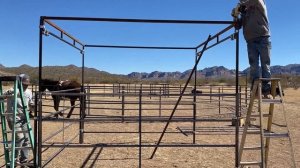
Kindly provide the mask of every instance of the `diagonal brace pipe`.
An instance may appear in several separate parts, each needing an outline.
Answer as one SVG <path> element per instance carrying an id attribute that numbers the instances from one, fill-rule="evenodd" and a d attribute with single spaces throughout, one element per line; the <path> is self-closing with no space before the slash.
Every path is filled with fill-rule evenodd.
<path id="1" fill-rule="evenodd" d="M 187 80 L 185 85 L 178 99 L 170 116 L 166 125 L 165 126 L 163 131 L 157 143 L 157 145 L 154 150 L 150 158 L 151 159 L 153 158 L 158 148 L 159 143 L 160 144 L 163 137 L 170 122 L 173 117 L 178 106 L 187 87 L 187 86 L 189 83 L 193 74 L 196 70 L 198 64 L 203 54 L 206 49 L 208 42 L 211 41 L 211 35 L 209 35 L 207 39 L 208 40 L 206 40 L 201 52 L 200 53 L 199 57 L 198 57 L 196 62 L 192 70 L 192 71 L 189 76 L 188 80 Z"/>

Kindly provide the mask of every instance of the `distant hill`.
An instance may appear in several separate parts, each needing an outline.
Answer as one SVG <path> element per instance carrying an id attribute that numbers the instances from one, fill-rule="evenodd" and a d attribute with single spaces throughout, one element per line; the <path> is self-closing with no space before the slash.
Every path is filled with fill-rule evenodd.
<path id="1" fill-rule="evenodd" d="M 81 81 L 81 78 L 82 68 L 74 65 L 70 65 L 66 66 L 47 66 L 43 67 L 43 78 L 56 79 L 54 80 L 63 79 L 67 79 Z M 100 83 L 118 82 L 125 81 L 127 80 L 126 76 L 117 75 L 111 74 L 107 72 L 98 70 L 93 68 L 87 68 L 87 66 L 84 70 L 85 77 L 85 81 L 88 83 Z M 3 67 L 5 66 L 0 67 L 0 75 L 16 75 L 21 73 L 25 73 L 31 76 L 32 82 L 36 82 L 38 78 L 38 67 L 32 67 L 28 65 L 22 65 L 18 67 Z"/>
<path id="2" fill-rule="evenodd" d="M 129 79 L 130 78 L 147 79 L 153 80 L 156 79 L 180 79 L 187 79 L 190 74 L 192 70 L 188 70 L 183 72 L 182 73 L 177 71 L 175 72 L 162 72 L 156 71 L 149 73 L 143 73 L 135 72 L 128 74 Z M 222 66 L 213 66 L 215 67 L 206 68 L 202 70 L 198 70 L 197 73 L 197 77 L 202 78 L 208 78 L 233 77 L 235 76 L 235 70 L 230 70 Z"/>
<path id="3" fill-rule="evenodd" d="M 288 64 L 290 65 L 282 66 L 279 65 L 271 66 L 271 72 L 272 74 L 281 75 L 300 75 L 300 64 Z M 244 73 L 249 73 L 250 69 L 251 68 L 248 68 L 241 72 Z"/>
<path id="4" fill-rule="evenodd" d="M 122 83 L 129 82 L 127 83 L 146 81 L 165 81 L 180 80 L 184 80 L 188 77 L 192 70 L 187 70 L 183 72 L 163 72 L 155 71 L 150 73 L 140 72 L 133 72 L 127 75 L 121 75 L 111 74 L 107 72 L 98 70 L 94 68 L 90 68 L 86 67 L 84 70 L 85 78 L 86 83 Z M 43 78 L 57 79 L 68 79 L 81 81 L 82 68 L 74 65 L 68 65 L 66 66 L 47 66 L 43 67 Z M 230 78 L 235 77 L 235 70 L 229 69 L 222 66 L 215 66 L 206 68 L 197 71 L 197 75 L 199 79 L 203 78 L 207 79 Z M 36 81 L 38 78 L 38 67 L 32 67 L 25 64 L 18 67 L 6 67 L 0 64 L 0 75 L 14 75 L 22 73 L 25 73 L 30 75 L 33 81 Z M 285 74 L 288 75 L 300 75 L 300 64 L 291 64 L 284 66 L 272 66 L 271 69 L 272 74 L 279 75 Z M 249 68 L 248 68 L 239 73 L 248 74 Z"/>
<path id="5" fill-rule="evenodd" d="M 188 70 L 183 72 L 182 73 L 177 71 L 175 72 L 162 72 L 156 71 L 149 73 L 145 73 L 133 72 L 127 75 L 131 78 L 144 79 L 184 79 L 188 78 L 188 77 L 192 70 Z M 213 67 L 209 67 L 202 70 L 198 70 L 197 73 L 197 77 L 202 78 L 213 78 L 211 79 L 218 78 L 230 78 L 235 77 L 235 73 L 236 74 L 234 69 L 228 69 L 222 66 L 215 66 Z M 271 68 L 271 73 L 275 75 L 300 75 L 300 64 L 289 64 L 291 65 L 281 66 L 277 66 L 279 65 L 273 66 Z M 250 70 L 250 68 L 248 68 L 240 72 L 242 74 L 248 74 Z"/>

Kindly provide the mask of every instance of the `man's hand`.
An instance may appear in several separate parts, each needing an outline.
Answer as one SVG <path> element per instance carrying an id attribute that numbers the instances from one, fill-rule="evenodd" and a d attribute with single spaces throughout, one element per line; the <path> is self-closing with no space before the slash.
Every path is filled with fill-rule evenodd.
<path id="1" fill-rule="evenodd" d="M 232 9 L 231 15 L 233 16 L 231 17 L 237 18 L 238 18 L 238 17 L 240 13 L 240 3 L 238 3 L 236 7 Z"/>
<path id="2" fill-rule="evenodd" d="M 30 112 L 35 111 L 35 105 L 33 104 L 29 104 L 29 111 L 32 111 Z"/>
<path id="3" fill-rule="evenodd" d="M 34 116 L 33 112 L 30 111 L 29 114 L 29 118 L 34 118 Z"/>
<path id="4" fill-rule="evenodd" d="M 239 18 L 235 18 L 234 21 L 234 26 L 236 30 L 237 28 L 237 30 L 242 28 L 242 20 Z"/>

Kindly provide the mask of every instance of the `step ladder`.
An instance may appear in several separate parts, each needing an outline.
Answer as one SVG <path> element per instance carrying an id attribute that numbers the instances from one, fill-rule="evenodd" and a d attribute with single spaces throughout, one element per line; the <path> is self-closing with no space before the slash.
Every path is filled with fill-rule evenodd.
<path id="1" fill-rule="evenodd" d="M 261 168 L 266 168 L 269 154 L 270 140 L 272 138 L 289 138 L 288 130 L 284 133 L 276 133 L 272 132 L 272 124 L 274 112 L 274 104 L 280 104 L 283 106 L 283 99 L 282 90 L 279 78 L 260 78 L 254 82 L 253 88 L 250 97 L 250 101 L 247 113 L 246 115 L 246 119 L 239 149 L 239 167 L 250 166 L 257 166 Z M 262 98 L 262 82 L 271 82 L 271 94 L 273 98 L 267 99 Z M 247 159 L 242 158 L 244 152 L 245 153 L 249 151 L 251 151 L 260 159 L 253 161 L 242 161 Z M 262 112 L 262 107 L 263 103 L 269 105 L 269 111 L 267 115 Z M 251 143 L 245 140 L 250 136 L 256 138 L 255 140 L 259 139 L 254 146 L 252 141 Z M 256 99 L 258 104 L 257 107 L 257 112 L 253 107 Z M 252 125 L 253 120 L 256 120 L 257 125 Z M 276 94 L 276 87 L 278 92 L 280 92 Z M 282 109 L 283 113 L 285 112 L 283 107 Z"/>
<path id="2" fill-rule="evenodd" d="M 29 148 L 28 150 L 32 149 L 32 153 L 34 151 L 33 146 L 34 148 L 34 141 L 32 128 L 30 124 L 30 120 L 29 116 L 28 107 L 23 103 L 25 103 L 23 88 L 20 77 L 18 76 L 1 76 L 0 79 L 0 110 L 2 134 L 3 141 L 2 141 L 4 148 L 5 164 L 7 168 L 12 167 L 20 166 L 22 167 L 31 166 L 34 164 L 26 163 L 22 164 L 18 163 L 16 163 L 15 158 L 15 150 L 21 150 L 19 149 Z M 18 131 L 16 125 L 17 103 L 17 99 L 20 98 L 21 100 L 25 117 L 27 129 L 26 131 Z M 29 134 L 28 135 L 30 143 L 30 147 L 16 147 L 16 134 L 21 132 Z M 11 94 L 4 94 L 3 89 L 3 82 L 12 83 L 15 85 Z M 14 109 L 13 113 L 7 113 L 5 107 L 5 103 L 6 99 L 13 99 L 14 105 Z M 8 129 L 7 121 L 6 119 L 10 116 L 13 120 L 11 126 L 12 124 L 12 130 Z"/>

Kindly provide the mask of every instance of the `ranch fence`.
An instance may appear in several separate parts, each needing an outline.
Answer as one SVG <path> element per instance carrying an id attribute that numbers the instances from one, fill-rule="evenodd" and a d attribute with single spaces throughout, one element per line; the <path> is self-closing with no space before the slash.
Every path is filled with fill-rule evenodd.
<path id="1" fill-rule="evenodd" d="M 238 157 L 239 137 L 240 131 L 237 123 L 231 131 L 233 141 L 225 144 L 196 144 L 196 123 L 209 122 L 215 123 L 224 122 L 230 122 L 234 120 L 238 122 L 241 117 L 242 106 L 241 91 L 238 74 L 239 74 L 239 31 L 234 29 L 234 21 L 207 21 L 185 20 L 159 20 L 137 19 L 99 18 L 65 17 L 57 17 L 41 16 L 39 26 L 40 30 L 39 35 L 39 89 L 42 85 L 41 80 L 46 76 L 43 76 L 43 37 L 50 36 L 72 47 L 80 52 L 82 68 L 81 77 L 81 82 L 82 86 L 80 95 L 81 103 L 74 106 L 79 106 L 79 111 L 76 117 L 68 118 L 55 118 L 51 117 L 60 112 L 54 112 L 44 113 L 44 103 L 42 98 L 48 93 L 36 92 L 36 110 L 35 131 L 36 139 L 34 159 L 34 164 L 38 167 L 43 167 L 61 153 L 65 148 L 92 147 L 134 147 L 139 149 L 139 156 L 138 167 L 142 167 L 142 150 L 146 147 L 153 147 L 155 148 L 150 158 L 152 159 L 158 147 L 229 147 L 234 149 L 235 167 L 238 167 Z M 94 86 L 85 87 L 85 50 L 89 48 L 108 48 L 158 50 L 189 50 L 194 51 L 195 63 L 185 85 L 179 88 L 163 84 L 159 86 L 151 85 L 147 88 L 138 88 L 134 89 L 129 85 L 122 85 L 112 86 L 111 93 L 106 93 L 107 89 L 104 89 L 105 93 L 97 92 L 98 88 Z M 173 46 L 164 47 L 158 46 L 129 46 L 121 45 L 85 44 L 52 22 L 53 21 L 68 21 L 103 22 L 112 22 L 152 24 L 187 24 L 226 25 L 225 28 L 213 35 L 209 35 L 205 41 L 196 46 L 191 47 Z M 189 84 L 193 74 L 196 88 L 197 77 L 196 72 L 198 64 L 205 51 L 229 40 L 235 41 L 235 85 L 232 89 L 233 93 L 228 93 L 225 88 L 220 87 L 216 90 L 211 88 L 203 93 L 190 93 Z M 122 124 L 132 122 L 137 123 L 138 131 L 133 133 L 138 134 L 137 143 L 131 144 L 127 144 L 121 143 L 117 144 L 111 143 L 94 143 L 88 145 L 84 143 L 85 137 L 89 132 L 86 128 L 88 122 L 98 122 L 103 123 L 108 121 L 115 124 L 119 122 Z M 67 140 L 59 143 L 51 142 L 45 143 L 44 132 L 43 122 L 48 122 L 61 123 L 65 129 L 65 122 L 69 122 L 78 127 L 77 133 Z M 192 143 L 183 143 L 175 144 L 161 143 L 162 138 L 168 133 L 168 129 L 170 122 L 191 122 L 191 127 L 186 129 L 181 126 L 177 127 L 177 132 L 187 135 L 192 134 Z M 164 126 L 163 131 L 156 131 L 160 136 L 159 140 L 156 139 L 149 143 L 144 143 L 141 138 L 147 135 L 142 129 L 142 125 L 157 121 L 162 122 Z M 50 148 L 60 148 L 46 162 L 41 155 Z M 213 107 L 220 109 L 209 115 L 204 112 L 200 113 L 205 116 L 198 116 L 199 110 Z M 67 93 L 51 92 L 51 95 L 66 96 L 72 93 Z M 79 137 L 79 142 L 75 144 L 72 141 Z M 222 117 L 210 117 L 216 115 L 222 115 Z M 102 105 L 109 104 L 109 108 Z M 48 134 L 53 135 L 57 134 L 57 132 Z M 230 102 L 235 104 L 230 106 Z M 100 115 L 95 112 L 100 111 Z M 145 103 L 148 107 L 144 108 Z M 134 106 L 128 107 L 129 104 Z"/>

